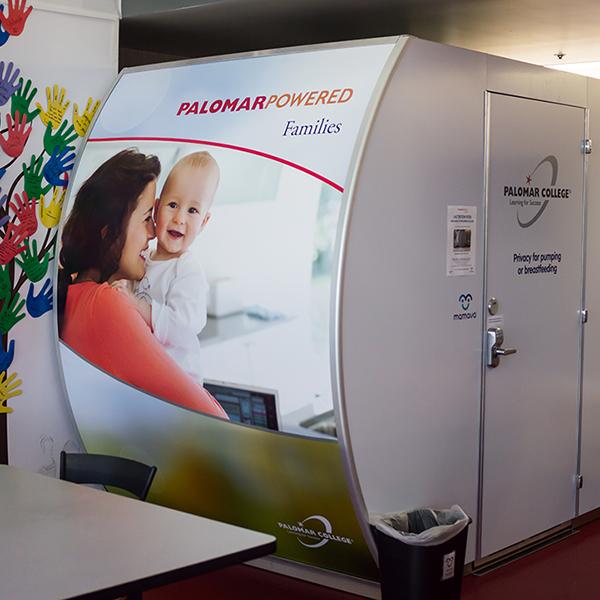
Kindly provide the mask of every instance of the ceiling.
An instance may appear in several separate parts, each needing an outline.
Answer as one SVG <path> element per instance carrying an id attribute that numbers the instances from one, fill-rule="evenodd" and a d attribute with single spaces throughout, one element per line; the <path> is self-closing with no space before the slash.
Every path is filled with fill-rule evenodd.
<path id="1" fill-rule="evenodd" d="M 600 60 L 600 2 L 594 0 L 247 0 L 122 0 L 121 42 L 123 66 L 184 57 L 194 57 L 306 44 L 409 33 L 423 38 L 539 64 L 572 63 Z M 564 54 L 561 62 L 556 54 Z"/>

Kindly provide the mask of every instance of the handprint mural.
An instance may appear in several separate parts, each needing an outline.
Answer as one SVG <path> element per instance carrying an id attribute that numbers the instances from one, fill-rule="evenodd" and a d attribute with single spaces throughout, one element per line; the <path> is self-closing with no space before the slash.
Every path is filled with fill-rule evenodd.
<path id="1" fill-rule="evenodd" d="M 80 112 L 78 104 L 73 103 L 72 120 L 69 114 L 71 103 L 65 88 L 58 83 L 36 85 L 17 62 L 4 58 L 0 63 L 0 120 L 7 126 L 0 130 L 0 177 L 3 181 L 0 193 L 0 414 L 13 412 L 11 400 L 22 394 L 24 384 L 15 371 L 9 371 L 19 347 L 12 335 L 13 327 L 27 317 L 38 318 L 52 309 L 52 280 L 48 275 L 56 244 L 57 232 L 70 172 L 73 168 L 77 143 L 87 132 L 100 103 L 91 97 L 87 99 L 84 110 Z M 33 8 L 24 0 L 8 0 L 7 6 L 0 4 L 0 46 L 4 55 L 10 48 L 10 38 L 21 35 Z M 45 106 L 38 97 L 38 88 L 46 91 Z M 14 174 L 12 182 L 5 178 L 7 172 Z"/>

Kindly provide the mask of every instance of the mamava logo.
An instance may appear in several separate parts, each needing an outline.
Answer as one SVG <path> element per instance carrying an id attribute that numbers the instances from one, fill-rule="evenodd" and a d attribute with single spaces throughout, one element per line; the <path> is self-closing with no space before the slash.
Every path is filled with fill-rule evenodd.
<path id="1" fill-rule="evenodd" d="M 308 548 L 319 548 L 331 541 L 340 543 L 351 544 L 355 541 L 351 538 L 334 534 L 332 526 L 329 520 L 325 517 L 321 515 L 312 515 L 294 524 L 278 522 L 278 527 L 295 536 L 302 545 Z"/>
<path id="2" fill-rule="evenodd" d="M 461 293 L 458 298 L 458 302 L 463 312 L 453 314 L 453 320 L 458 320 L 473 319 L 477 317 L 476 311 L 471 312 L 467 312 L 473 299 L 472 294 L 470 293 Z"/>
<path id="3" fill-rule="evenodd" d="M 509 204 L 517 206 L 517 223 L 523 228 L 530 227 L 539 219 L 547 207 L 550 200 L 560 198 L 569 199 L 572 189 L 556 187 L 558 175 L 558 158 L 553 155 L 548 155 L 539 162 L 530 174 L 526 176 L 526 185 L 505 185 L 503 195 L 509 199 Z M 549 183 L 544 187 L 535 184 L 540 179 L 547 181 L 549 176 Z M 521 219 L 521 209 L 528 214 L 527 218 Z"/>
<path id="4" fill-rule="evenodd" d="M 472 300 L 472 295 L 469 293 L 465 294 L 461 294 L 459 297 L 459 302 L 463 311 L 467 311 L 469 307 Z"/>

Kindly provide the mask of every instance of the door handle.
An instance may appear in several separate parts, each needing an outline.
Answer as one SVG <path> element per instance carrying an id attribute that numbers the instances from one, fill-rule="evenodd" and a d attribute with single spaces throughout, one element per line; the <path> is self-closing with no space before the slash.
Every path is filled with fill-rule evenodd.
<path id="1" fill-rule="evenodd" d="M 494 353 L 498 356 L 507 356 L 513 354 L 517 352 L 516 348 L 496 348 Z"/>
<path id="2" fill-rule="evenodd" d="M 492 368 L 495 368 L 499 365 L 501 356 L 508 356 L 517 352 L 517 349 L 513 348 L 503 348 L 501 347 L 504 341 L 504 333 L 502 328 L 498 327 L 490 327 L 487 331 L 487 365 Z"/>

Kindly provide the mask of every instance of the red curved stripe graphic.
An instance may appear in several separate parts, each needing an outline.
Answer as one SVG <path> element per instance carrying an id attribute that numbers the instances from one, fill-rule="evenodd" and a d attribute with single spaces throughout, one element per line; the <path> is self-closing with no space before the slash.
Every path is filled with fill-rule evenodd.
<path id="1" fill-rule="evenodd" d="M 310 175 L 322 181 L 340 192 L 345 191 L 342 186 L 319 174 L 298 164 L 276 156 L 256 150 L 239 146 L 203 140 L 180 138 L 154 137 L 109 137 L 105 138 L 89 138 L 88 142 L 138 141 L 165 141 L 170 142 L 200 144 L 241 151 L 279 162 Z"/>

